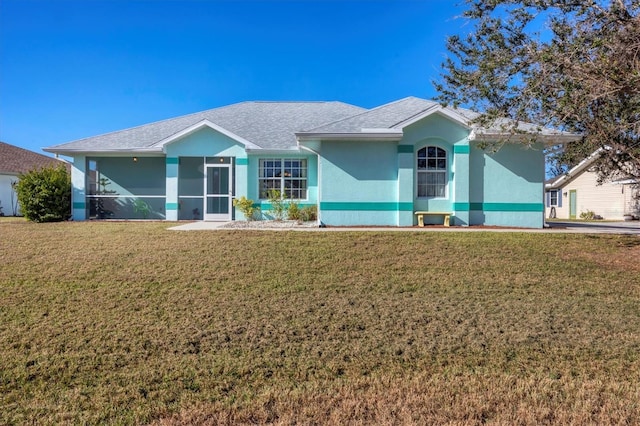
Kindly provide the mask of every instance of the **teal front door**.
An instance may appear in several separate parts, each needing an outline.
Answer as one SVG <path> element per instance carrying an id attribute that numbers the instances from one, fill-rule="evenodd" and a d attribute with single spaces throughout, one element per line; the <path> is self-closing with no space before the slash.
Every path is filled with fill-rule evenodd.
<path id="1" fill-rule="evenodd" d="M 228 221 L 232 218 L 231 214 L 232 210 L 231 166 L 227 164 L 219 165 L 207 165 L 205 173 L 205 210 L 204 219 L 215 221 Z"/>
<path id="2" fill-rule="evenodd" d="M 569 193 L 569 218 L 572 219 L 576 219 L 577 203 L 577 191 L 575 190 L 570 190 Z"/>

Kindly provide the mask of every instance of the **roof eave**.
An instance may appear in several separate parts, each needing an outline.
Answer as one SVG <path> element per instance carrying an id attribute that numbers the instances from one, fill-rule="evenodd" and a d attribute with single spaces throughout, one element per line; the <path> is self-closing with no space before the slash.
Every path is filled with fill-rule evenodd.
<path id="1" fill-rule="evenodd" d="M 260 148 L 262 147 L 254 148 L 250 148 L 246 149 L 246 154 L 251 154 L 258 153 L 266 155 L 280 155 L 295 154 L 300 152 L 298 146 L 293 146 L 289 148 Z"/>
<path id="2" fill-rule="evenodd" d="M 515 134 L 500 132 L 485 131 L 483 130 L 479 131 L 476 129 L 470 133 L 469 138 L 470 141 L 481 142 L 493 142 L 502 140 L 506 140 L 510 142 L 519 143 L 529 141 L 533 137 L 538 141 L 543 143 L 546 146 L 559 145 L 582 140 L 582 135 L 578 134 L 535 134 L 531 133 Z"/>
<path id="3" fill-rule="evenodd" d="M 601 156 L 602 151 L 606 149 L 601 147 L 580 162 L 566 173 L 560 176 L 554 181 L 550 183 L 545 185 L 545 188 L 550 189 L 554 189 L 558 188 L 567 183 L 577 176 L 581 173 L 597 160 Z"/>
<path id="4" fill-rule="evenodd" d="M 324 133 L 306 132 L 296 133 L 296 137 L 299 143 L 301 142 L 314 141 L 338 141 L 342 140 L 355 141 L 378 141 L 382 142 L 389 141 L 400 141 L 403 136 L 403 132 L 401 130 L 389 129 L 381 130 L 367 129 L 370 131 L 357 133 L 352 132 L 346 133 Z"/>
<path id="5" fill-rule="evenodd" d="M 75 149 L 63 148 L 57 149 L 54 147 L 49 148 L 44 148 L 43 151 L 66 156 L 73 156 L 79 154 L 93 155 L 106 154 L 129 154 L 127 155 L 136 154 L 156 154 L 160 155 L 164 153 L 160 147 L 142 148 L 113 149 L 89 150 L 91 149 Z"/>

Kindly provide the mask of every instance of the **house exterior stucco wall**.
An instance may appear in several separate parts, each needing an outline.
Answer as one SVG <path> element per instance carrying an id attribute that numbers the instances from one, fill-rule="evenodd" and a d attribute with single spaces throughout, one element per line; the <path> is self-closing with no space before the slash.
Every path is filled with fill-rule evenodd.
<path id="1" fill-rule="evenodd" d="M 404 130 L 403 143 L 413 145 L 412 171 L 413 177 L 412 188 L 415 211 L 436 211 L 453 213 L 452 224 L 461 225 L 468 225 L 468 210 L 455 208 L 455 202 L 468 202 L 469 169 L 468 164 L 468 140 L 469 130 L 448 118 L 439 114 L 434 114 L 408 126 Z M 418 198 L 416 183 L 417 177 L 416 162 L 418 150 L 427 146 L 435 146 L 444 149 L 447 154 L 447 184 L 445 197 L 433 198 Z M 442 224 L 442 217 L 434 216 L 428 216 L 424 218 L 425 223 Z M 415 225 L 417 221 L 414 215 L 411 223 Z"/>
<path id="2" fill-rule="evenodd" d="M 400 204 L 398 194 L 398 143 L 378 141 L 370 144 L 362 141 L 323 141 L 321 149 L 320 171 L 321 181 L 320 219 L 325 225 L 380 225 L 399 226 L 398 210 L 412 211 L 412 203 Z"/>
<path id="3" fill-rule="evenodd" d="M 2 213 L 6 216 L 13 216 L 14 212 L 12 209 L 12 199 L 13 201 L 13 207 L 17 215 L 21 215 L 20 210 L 17 200 L 17 195 L 13 191 L 12 186 L 12 182 L 16 182 L 18 179 L 17 175 L 0 174 L 0 207 L 2 207 Z"/>
<path id="4" fill-rule="evenodd" d="M 483 224 L 487 225 L 540 228 L 544 225 L 543 183 L 544 179 L 544 156 L 542 146 L 527 148 L 518 144 L 504 144 L 497 152 L 491 153 L 472 145 L 470 152 L 470 196 L 469 200 L 470 224 L 475 225 Z"/>

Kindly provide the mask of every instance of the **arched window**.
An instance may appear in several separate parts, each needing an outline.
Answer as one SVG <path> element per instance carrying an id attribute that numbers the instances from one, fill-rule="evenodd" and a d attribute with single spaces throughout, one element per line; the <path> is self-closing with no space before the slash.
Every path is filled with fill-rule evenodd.
<path id="1" fill-rule="evenodd" d="M 419 150 L 417 154 L 417 196 L 422 198 L 435 197 L 445 197 L 446 193 L 447 169 L 447 155 L 445 150 L 434 146 L 428 146 Z"/>

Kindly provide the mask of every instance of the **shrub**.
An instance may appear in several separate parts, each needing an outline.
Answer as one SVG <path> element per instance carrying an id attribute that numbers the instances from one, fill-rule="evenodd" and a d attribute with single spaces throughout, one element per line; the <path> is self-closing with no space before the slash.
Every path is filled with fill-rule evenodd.
<path id="1" fill-rule="evenodd" d="M 587 212 L 583 212 L 580 214 L 580 218 L 584 220 L 592 220 L 596 219 L 596 216 L 594 212 L 589 210 L 585 211 Z"/>
<path id="2" fill-rule="evenodd" d="M 286 199 L 286 195 L 277 190 L 272 189 L 267 192 L 267 196 L 271 207 L 270 209 L 275 220 L 283 220 L 288 209 L 288 207 L 285 201 Z"/>
<path id="3" fill-rule="evenodd" d="M 254 207 L 254 202 L 252 199 L 248 199 L 244 196 L 242 196 L 233 200 L 233 205 L 239 209 L 243 214 L 248 221 L 254 220 L 260 211 L 260 207 Z"/>
<path id="4" fill-rule="evenodd" d="M 290 220 L 301 221 L 301 210 L 298 202 L 292 201 L 291 201 L 288 206 L 288 219 Z"/>
<path id="5" fill-rule="evenodd" d="M 19 175 L 19 180 L 15 188 L 22 213 L 26 219 L 36 222 L 52 222 L 68 220 L 71 216 L 71 184 L 70 177 L 65 167 L 61 165 L 57 168 L 49 167 L 35 170 Z"/>
<path id="6" fill-rule="evenodd" d="M 313 221 L 317 220 L 317 206 L 315 205 L 310 205 L 312 206 L 307 206 L 301 209 L 300 212 L 300 220 L 305 221 Z"/>

